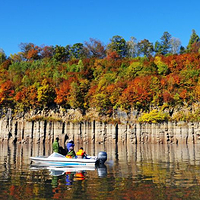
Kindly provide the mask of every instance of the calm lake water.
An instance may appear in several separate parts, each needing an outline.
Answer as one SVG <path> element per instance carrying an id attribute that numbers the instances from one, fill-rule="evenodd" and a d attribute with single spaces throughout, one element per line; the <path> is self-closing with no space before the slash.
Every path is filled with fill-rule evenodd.
<path id="1" fill-rule="evenodd" d="M 37 168 L 32 165 L 29 158 L 31 156 L 41 156 L 48 155 L 52 152 L 51 145 L 36 145 L 20 144 L 14 145 L 0 144 L 0 199 L 92 199 L 154 199 L 200 199 L 200 145 L 132 145 L 128 146 L 111 144 L 107 145 L 82 145 L 89 155 L 97 155 L 99 151 L 106 151 L 108 155 L 108 159 L 104 166 L 90 170 L 74 171 L 70 169 L 61 169 L 56 171 L 52 169 Z M 74 150 L 78 150 L 79 145 L 77 143 Z"/>

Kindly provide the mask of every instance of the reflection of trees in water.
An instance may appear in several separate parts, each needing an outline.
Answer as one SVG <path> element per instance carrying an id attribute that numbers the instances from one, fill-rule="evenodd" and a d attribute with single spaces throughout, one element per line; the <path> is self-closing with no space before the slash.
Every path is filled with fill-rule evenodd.
<path id="1" fill-rule="evenodd" d="M 195 199 L 199 194 L 199 190 L 198 185 L 200 181 L 200 145 L 173 145 L 149 145 L 151 144 L 135 145 L 112 144 L 106 145 L 97 144 L 91 145 L 83 145 L 88 154 L 93 153 L 97 155 L 97 151 L 104 150 L 108 153 L 108 159 L 106 167 L 99 171 L 88 172 L 87 176 L 75 175 L 75 173 L 70 174 L 72 185 L 67 185 L 66 179 L 68 174 L 64 174 L 56 177 L 50 175 L 48 170 L 39 170 L 35 171 L 29 169 L 30 163 L 29 156 L 49 155 L 51 151 L 50 145 L 45 145 L 45 149 L 41 144 L 36 145 L 32 144 L 18 144 L 14 145 L 2 144 L 0 146 L 1 153 L 0 158 L 0 163 L 4 165 L 0 168 L 1 172 L 0 178 L 7 181 L 3 188 L 7 195 L 16 199 L 23 198 L 65 198 L 79 197 L 89 199 L 97 198 L 101 195 L 106 198 L 108 197 L 112 198 L 121 199 L 125 198 L 130 199 L 171 199 L 176 197 L 185 198 L 189 195 Z M 76 144 L 77 149 L 80 145 Z"/>
<path id="2" fill-rule="evenodd" d="M 144 180 L 150 180 L 156 183 L 167 185 L 167 186 L 174 185 L 190 186 L 200 180 L 199 169 L 200 171 L 199 161 L 200 163 L 200 155 L 198 154 L 200 146 L 198 145 L 148 145 L 136 145 L 128 147 L 128 154 L 126 155 L 127 159 L 124 157 L 119 158 L 119 164 L 123 170 L 124 176 L 128 176 L 135 177 L 135 181 Z M 119 148 L 119 155 L 122 154 L 123 146 Z M 131 173 L 126 173 L 129 171 Z"/>
<path id="3" fill-rule="evenodd" d="M 200 145 L 178 145 L 172 144 L 168 145 L 160 144 L 127 145 L 119 144 L 94 144 L 94 146 L 90 144 L 84 146 L 88 154 L 92 153 L 97 155 L 97 152 L 102 150 L 107 152 L 108 156 L 107 164 L 108 168 L 108 174 L 111 170 L 116 176 L 131 177 L 137 181 L 150 179 L 152 182 L 170 185 L 171 184 L 185 184 L 189 185 L 193 182 L 200 181 L 199 169 L 200 157 Z M 19 171 L 27 171 L 30 164 L 29 156 L 50 155 L 51 151 L 50 145 L 32 144 L 0 144 L 1 152 L 0 161 L 3 165 L 2 170 L 2 176 L 6 179 L 11 175 L 9 174 L 22 173 Z M 186 178 L 190 179 L 187 182 L 181 181 Z M 16 170 L 11 172 L 11 168 Z M 78 148 L 78 144 L 74 145 Z"/>

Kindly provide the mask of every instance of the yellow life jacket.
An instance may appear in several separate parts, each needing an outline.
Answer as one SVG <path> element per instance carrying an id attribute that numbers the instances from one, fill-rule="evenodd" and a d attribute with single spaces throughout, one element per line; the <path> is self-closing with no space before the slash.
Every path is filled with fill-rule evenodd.
<path id="1" fill-rule="evenodd" d="M 84 150 L 80 149 L 79 150 L 76 154 L 78 156 L 83 156 L 85 152 Z"/>

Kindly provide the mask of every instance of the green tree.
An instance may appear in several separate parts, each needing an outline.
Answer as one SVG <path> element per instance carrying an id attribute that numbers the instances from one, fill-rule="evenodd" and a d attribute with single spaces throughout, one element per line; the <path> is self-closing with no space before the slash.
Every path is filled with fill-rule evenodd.
<path id="1" fill-rule="evenodd" d="M 65 47 L 56 45 L 54 48 L 54 53 L 53 58 L 57 61 L 62 61 L 60 62 L 67 61 L 69 57 L 68 45 L 65 49 Z"/>
<path id="2" fill-rule="evenodd" d="M 186 53 L 186 51 L 185 47 L 181 46 L 180 49 L 180 54 L 182 54 Z"/>
<path id="3" fill-rule="evenodd" d="M 193 28 L 192 33 L 193 34 L 191 34 L 189 42 L 187 46 L 187 50 L 189 53 L 192 49 L 192 45 L 195 43 L 199 42 L 200 40 L 199 36 L 197 35 L 195 30 Z"/>
<path id="4" fill-rule="evenodd" d="M 116 35 L 117 36 L 113 36 L 110 40 L 110 42 L 107 47 L 108 51 L 114 52 L 118 52 L 116 53 L 121 57 L 125 57 L 127 54 L 127 45 L 125 39 L 120 36 Z"/>
<path id="5" fill-rule="evenodd" d="M 170 53 L 171 49 L 171 41 L 170 43 L 171 39 L 171 35 L 167 32 L 164 32 L 162 38 L 161 36 L 160 50 L 162 55 L 167 55 L 165 54 Z"/>
<path id="6" fill-rule="evenodd" d="M 160 42 L 156 41 L 154 47 L 154 49 L 155 53 L 159 55 L 160 53 L 161 55 L 161 46 Z"/>
<path id="7" fill-rule="evenodd" d="M 153 50 L 153 45 L 150 41 L 149 43 L 149 40 L 145 39 L 143 40 L 141 40 L 138 44 L 138 51 L 139 55 L 141 55 L 149 57 L 151 54 L 152 56 Z"/>
<path id="8" fill-rule="evenodd" d="M 6 60 L 6 56 L 4 50 L 2 49 L 0 49 L 0 64 L 1 64 Z"/>
<path id="9" fill-rule="evenodd" d="M 73 58 L 80 59 L 84 57 L 85 56 L 84 45 L 81 43 L 75 43 L 70 49 L 70 56 Z"/>

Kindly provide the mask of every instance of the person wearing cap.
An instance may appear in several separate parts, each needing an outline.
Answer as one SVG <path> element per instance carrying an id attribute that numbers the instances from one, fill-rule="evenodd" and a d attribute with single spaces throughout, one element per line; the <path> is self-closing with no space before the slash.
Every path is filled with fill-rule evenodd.
<path id="1" fill-rule="evenodd" d="M 59 153 L 59 138 L 57 136 L 56 139 L 53 143 L 53 152 Z"/>
<path id="2" fill-rule="evenodd" d="M 76 156 L 76 154 L 73 147 L 71 146 L 69 149 L 68 154 L 67 152 L 66 158 L 75 158 Z"/>
<path id="3" fill-rule="evenodd" d="M 66 146 L 68 152 L 71 146 L 72 147 L 74 148 L 75 145 L 74 144 L 73 140 L 69 140 Z"/>

